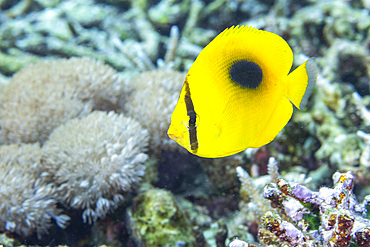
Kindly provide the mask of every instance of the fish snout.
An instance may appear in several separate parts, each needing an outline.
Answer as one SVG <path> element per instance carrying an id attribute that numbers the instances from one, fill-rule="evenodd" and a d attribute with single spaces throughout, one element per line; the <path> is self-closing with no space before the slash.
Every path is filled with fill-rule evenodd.
<path id="1" fill-rule="evenodd" d="M 168 129 L 167 133 L 170 138 L 171 139 L 177 142 L 177 140 L 181 137 L 179 136 L 179 132 L 175 127 L 174 129 L 173 125 L 170 125 L 169 129 Z"/>
<path id="2" fill-rule="evenodd" d="M 175 141 L 179 138 L 174 134 L 172 134 L 168 133 L 168 136 L 173 140 Z"/>

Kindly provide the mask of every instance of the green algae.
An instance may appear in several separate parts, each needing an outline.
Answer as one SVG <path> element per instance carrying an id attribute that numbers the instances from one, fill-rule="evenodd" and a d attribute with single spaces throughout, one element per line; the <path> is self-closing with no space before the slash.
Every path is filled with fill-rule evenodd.
<path id="1" fill-rule="evenodd" d="M 307 202 L 305 203 L 301 202 L 302 205 L 306 208 L 311 211 L 311 214 L 303 214 L 303 219 L 308 225 L 310 230 L 318 230 L 321 225 L 321 221 L 319 211 L 318 209 L 312 209 L 312 203 Z"/>
<path id="2" fill-rule="evenodd" d="M 3 234 L 0 234 L 0 246 L 5 247 L 11 247 L 15 246 L 14 239 L 10 238 L 7 237 L 5 233 L 1 233 Z"/>
<path id="3" fill-rule="evenodd" d="M 7 74 L 11 74 L 30 64 L 34 63 L 40 60 L 41 59 L 37 57 L 30 54 L 27 54 L 17 49 L 10 49 L 11 54 L 7 54 L 0 51 L 0 73 L 7 75 Z"/>
<path id="4" fill-rule="evenodd" d="M 142 243 L 146 246 L 175 246 L 179 243 L 183 243 L 187 246 L 195 246 L 195 237 L 194 239 L 192 228 L 187 218 L 178 206 L 173 196 L 168 191 L 161 189 L 150 189 L 136 197 L 134 201 L 134 206 L 132 212 L 132 221 L 136 229 L 136 237 L 137 241 Z"/>

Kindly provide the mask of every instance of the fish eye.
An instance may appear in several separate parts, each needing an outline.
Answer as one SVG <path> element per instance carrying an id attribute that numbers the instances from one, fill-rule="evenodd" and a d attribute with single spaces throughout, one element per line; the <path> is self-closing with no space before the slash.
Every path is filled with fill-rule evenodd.
<path id="1" fill-rule="evenodd" d="M 188 116 L 188 120 L 184 122 L 186 127 L 187 127 L 187 129 L 193 128 L 198 126 L 199 124 L 199 115 L 194 113 L 195 114 L 190 114 L 190 116 Z"/>
<path id="2" fill-rule="evenodd" d="M 189 120 L 189 125 L 192 126 L 194 125 L 195 127 L 196 119 L 195 117 L 191 117 Z"/>

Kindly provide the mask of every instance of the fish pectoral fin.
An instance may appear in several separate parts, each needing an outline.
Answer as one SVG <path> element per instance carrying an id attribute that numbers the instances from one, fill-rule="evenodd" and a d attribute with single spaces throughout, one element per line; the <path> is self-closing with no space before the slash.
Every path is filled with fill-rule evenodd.
<path id="1" fill-rule="evenodd" d="M 315 59 L 311 58 L 301 65 L 288 75 L 287 82 L 287 96 L 290 101 L 299 109 L 303 108 L 306 104 L 308 99 L 312 92 L 315 85 L 318 73 L 318 69 Z"/>

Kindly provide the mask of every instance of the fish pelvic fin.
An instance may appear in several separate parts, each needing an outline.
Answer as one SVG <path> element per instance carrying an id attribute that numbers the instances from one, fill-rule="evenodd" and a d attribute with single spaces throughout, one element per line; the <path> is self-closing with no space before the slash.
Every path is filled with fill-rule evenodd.
<path id="1" fill-rule="evenodd" d="M 288 75 L 287 80 L 287 96 L 290 101 L 299 109 L 301 109 L 306 106 L 308 98 L 311 94 L 316 83 L 316 79 L 318 74 L 318 68 L 314 58 L 311 58 L 301 65 Z"/>

